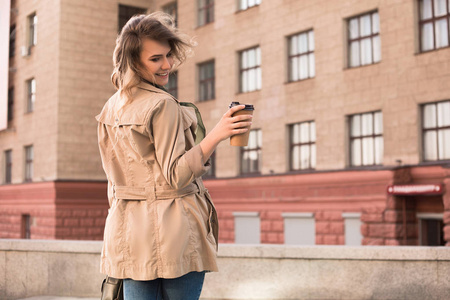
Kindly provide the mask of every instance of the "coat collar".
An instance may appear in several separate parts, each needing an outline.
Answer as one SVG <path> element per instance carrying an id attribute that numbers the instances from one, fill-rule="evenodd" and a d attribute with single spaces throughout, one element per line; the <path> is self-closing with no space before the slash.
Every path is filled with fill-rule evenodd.
<path id="1" fill-rule="evenodd" d="M 151 92 L 163 94 L 168 96 L 172 98 L 177 102 L 180 102 L 174 96 L 164 90 L 159 88 L 144 81 L 141 81 L 137 86 L 137 88 L 149 91 Z"/>

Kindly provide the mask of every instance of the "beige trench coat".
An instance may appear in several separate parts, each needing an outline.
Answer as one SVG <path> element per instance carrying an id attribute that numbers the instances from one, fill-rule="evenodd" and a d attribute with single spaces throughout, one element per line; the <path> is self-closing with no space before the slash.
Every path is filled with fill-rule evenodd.
<path id="1" fill-rule="evenodd" d="M 195 109 L 180 105 L 176 99 L 169 94 L 147 83 L 141 83 L 133 94 L 133 102 L 125 107 L 121 115 L 117 115 L 118 93 L 112 96 L 105 105 L 101 113 L 96 118 L 98 122 L 98 141 L 103 167 L 108 179 L 108 198 L 110 206 L 105 226 L 103 247 L 101 257 L 101 272 L 115 278 L 131 278 L 135 280 L 151 280 L 157 278 L 175 278 L 192 271 L 217 271 L 216 257 L 218 234 L 218 223 L 216 211 L 209 195 L 202 182 L 201 176 L 209 169 L 209 161 L 204 164 L 202 152 L 199 145 L 195 145 L 195 132 L 197 125 Z"/>

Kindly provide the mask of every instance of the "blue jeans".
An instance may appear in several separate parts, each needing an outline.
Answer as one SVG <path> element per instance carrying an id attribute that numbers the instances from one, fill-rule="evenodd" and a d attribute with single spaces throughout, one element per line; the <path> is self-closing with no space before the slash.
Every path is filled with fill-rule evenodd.
<path id="1" fill-rule="evenodd" d="M 160 278 L 148 281 L 137 281 L 130 279 L 124 279 L 123 284 L 124 300 L 183 300 L 198 300 L 201 292 L 205 276 L 205 272 L 191 272 L 180 277 L 172 279 L 166 279 Z"/>

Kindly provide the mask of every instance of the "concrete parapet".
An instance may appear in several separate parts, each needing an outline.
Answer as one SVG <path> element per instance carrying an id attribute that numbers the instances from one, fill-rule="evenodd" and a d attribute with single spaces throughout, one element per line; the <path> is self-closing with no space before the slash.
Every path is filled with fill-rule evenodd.
<path id="1" fill-rule="evenodd" d="M 395 247 L 383 246 L 379 247 L 365 246 L 358 247 L 336 246 L 310 246 L 306 247 L 275 245 L 242 245 L 220 244 L 219 249 L 219 264 L 220 272 L 207 275 L 202 295 L 202 299 L 394 299 L 450 299 L 450 248 L 442 247 Z M 99 297 L 99 288 L 104 275 L 98 273 L 101 247 L 101 242 L 93 241 L 49 241 L 27 240 L 0 240 L 0 299 L 15 299 L 43 295 L 50 295 L 80 297 Z"/>

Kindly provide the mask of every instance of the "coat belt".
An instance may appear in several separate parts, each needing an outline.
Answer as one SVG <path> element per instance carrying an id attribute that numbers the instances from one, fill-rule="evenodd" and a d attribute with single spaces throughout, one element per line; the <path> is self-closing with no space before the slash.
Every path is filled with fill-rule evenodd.
<path id="1" fill-rule="evenodd" d="M 156 187 L 156 188 L 152 186 L 148 187 L 132 186 L 121 186 L 113 185 L 113 191 L 115 199 L 132 200 L 160 200 L 177 198 L 182 197 L 199 192 L 201 189 L 197 184 L 192 183 L 187 186 L 181 189 L 165 189 L 161 187 Z"/>

